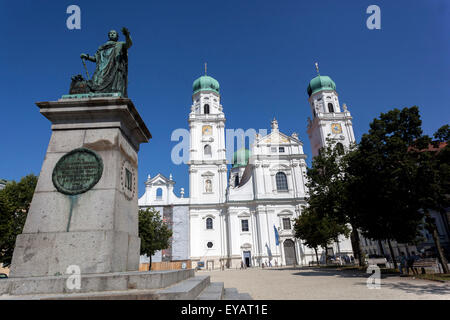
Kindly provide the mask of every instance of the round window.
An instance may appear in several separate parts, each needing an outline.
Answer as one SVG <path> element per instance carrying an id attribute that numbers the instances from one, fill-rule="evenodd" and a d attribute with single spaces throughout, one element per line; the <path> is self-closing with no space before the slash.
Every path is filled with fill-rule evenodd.
<path id="1" fill-rule="evenodd" d="M 213 247 L 213 243 L 212 242 L 208 242 L 207 245 L 208 248 L 212 248 Z"/>

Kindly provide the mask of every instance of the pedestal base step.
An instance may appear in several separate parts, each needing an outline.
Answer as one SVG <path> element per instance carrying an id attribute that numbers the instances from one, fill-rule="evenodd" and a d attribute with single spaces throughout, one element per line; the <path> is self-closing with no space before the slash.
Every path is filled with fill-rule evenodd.
<path id="1" fill-rule="evenodd" d="M 216 282 L 214 283 L 210 283 L 201 293 L 196 299 L 197 300 L 222 300 L 224 295 L 224 283 L 222 282 Z"/>
<path id="2" fill-rule="evenodd" d="M 8 296 L 51 294 L 79 294 L 93 292 L 124 291 L 125 290 L 148 290 L 166 288 L 182 281 L 193 277 L 195 273 L 193 269 L 185 270 L 161 271 L 139 272 L 123 272 L 100 274 L 91 274 L 81 275 L 81 282 L 80 289 L 74 289 L 70 290 L 67 286 L 70 275 L 46 277 L 12 278 L 6 279 L 0 281 L 0 299 Z"/>
<path id="3" fill-rule="evenodd" d="M 0 289 L 8 287 L 10 293 L 0 295 L 0 300 L 195 300 L 249 300 L 253 299 L 247 294 L 240 293 L 235 289 L 224 289 L 224 282 L 210 283 L 210 276 L 202 275 L 194 277 L 194 270 L 185 270 L 150 272 L 138 272 L 119 274 L 114 274 L 114 282 L 110 275 L 97 275 L 85 276 L 84 284 L 92 283 L 83 289 L 83 285 L 78 292 L 48 292 L 58 287 L 48 285 L 54 281 L 58 283 L 62 279 L 9 279 L 0 281 Z M 112 283 L 117 283 L 113 289 Z M 127 282 L 128 287 L 122 285 Z M 23 294 L 19 292 L 28 292 L 28 294 Z M 86 283 L 86 278 L 91 279 Z M 103 283 L 103 288 L 98 284 Z M 98 279 L 103 277 L 103 281 Z M 9 285 L 4 286 L 9 281 Z"/>
<path id="4" fill-rule="evenodd" d="M 139 290 L 135 289 L 115 291 L 94 292 L 84 293 L 58 294 L 48 295 L 50 294 L 13 296 L 0 296 L 0 299 L 19 300 L 193 300 L 210 284 L 210 276 L 196 276 L 182 281 L 166 288 L 153 290 Z"/>
<path id="5" fill-rule="evenodd" d="M 251 296 L 247 293 L 239 293 L 236 288 L 224 288 L 224 282 L 216 282 L 212 283 L 205 288 L 202 292 L 195 300 L 252 300 Z"/>
<path id="6" fill-rule="evenodd" d="M 251 296 L 247 293 L 239 293 L 237 289 L 235 288 L 226 288 L 224 291 L 224 296 L 223 300 L 253 300 Z"/>

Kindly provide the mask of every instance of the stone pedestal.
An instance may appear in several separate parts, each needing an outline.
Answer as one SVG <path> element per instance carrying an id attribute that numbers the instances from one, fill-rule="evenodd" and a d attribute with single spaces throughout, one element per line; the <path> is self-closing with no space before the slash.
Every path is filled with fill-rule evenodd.
<path id="1" fill-rule="evenodd" d="M 138 152 L 140 143 L 148 142 L 151 135 L 130 99 L 101 97 L 81 99 L 62 99 L 52 102 L 41 102 L 37 103 L 41 113 L 52 122 L 52 134 L 23 232 L 17 238 L 10 273 L 10 278 L 65 275 L 69 266 L 79 266 L 82 275 L 86 274 L 137 271 L 139 266 L 140 242 L 138 235 L 138 207 L 137 182 Z M 57 190 L 52 180 L 52 176 L 56 163 L 65 155 L 76 148 L 84 148 L 94 151 L 101 159 L 103 170 L 100 178 L 96 184 L 86 192 L 76 195 L 64 194 Z"/>

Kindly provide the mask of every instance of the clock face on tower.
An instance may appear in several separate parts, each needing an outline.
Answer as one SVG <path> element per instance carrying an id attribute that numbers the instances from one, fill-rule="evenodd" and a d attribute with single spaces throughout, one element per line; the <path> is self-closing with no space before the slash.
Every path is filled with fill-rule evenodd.
<path id="1" fill-rule="evenodd" d="M 337 123 L 332 123 L 331 125 L 331 129 L 333 134 L 337 134 L 342 133 L 342 129 L 341 124 Z"/>
<path id="2" fill-rule="evenodd" d="M 204 126 L 202 128 L 202 134 L 205 135 L 211 135 L 212 133 L 212 127 L 208 125 Z"/>

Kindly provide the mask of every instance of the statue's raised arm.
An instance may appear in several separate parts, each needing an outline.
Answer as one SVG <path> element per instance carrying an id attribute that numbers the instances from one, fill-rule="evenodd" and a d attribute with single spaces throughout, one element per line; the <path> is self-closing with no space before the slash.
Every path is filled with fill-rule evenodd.
<path id="1" fill-rule="evenodd" d="M 122 30 L 122 32 L 126 39 L 125 45 L 126 49 L 130 48 L 132 45 L 132 39 L 131 39 L 129 30 L 125 27 L 123 27 Z"/>

